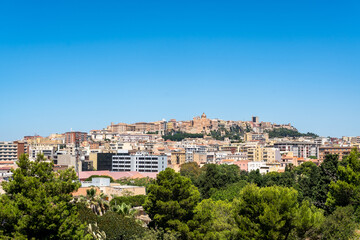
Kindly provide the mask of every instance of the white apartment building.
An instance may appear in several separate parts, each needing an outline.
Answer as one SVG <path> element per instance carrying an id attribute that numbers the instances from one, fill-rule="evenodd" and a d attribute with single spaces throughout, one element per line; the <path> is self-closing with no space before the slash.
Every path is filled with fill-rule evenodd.
<path id="1" fill-rule="evenodd" d="M 156 135 L 152 134 L 118 134 L 117 137 L 118 141 L 126 143 L 129 142 L 135 143 L 140 141 L 143 142 L 151 141 L 157 137 Z"/>
<path id="2" fill-rule="evenodd" d="M 292 152 L 295 157 L 306 158 L 313 156 L 319 157 L 319 144 L 314 142 L 277 142 L 279 143 L 274 143 L 274 147 L 280 150 L 281 153 Z"/>
<path id="3" fill-rule="evenodd" d="M 112 171 L 118 171 L 122 172 L 126 171 L 149 172 L 159 172 L 165 170 L 167 167 L 167 155 L 149 155 L 145 153 L 138 153 L 134 155 L 130 155 L 124 151 L 112 156 Z"/>
<path id="4" fill-rule="evenodd" d="M 56 147 L 51 145 L 30 145 L 29 148 L 29 159 L 33 161 L 36 159 L 38 154 L 43 154 L 45 158 L 49 160 L 54 158 L 55 150 L 56 152 Z"/>
<path id="5" fill-rule="evenodd" d="M 193 162 L 193 154 L 196 153 L 206 153 L 206 146 L 202 145 L 183 145 L 184 150 L 185 148 L 186 156 L 186 162 Z"/>
<path id="6" fill-rule="evenodd" d="M 248 162 L 248 170 L 249 172 L 259 170 L 259 172 L 262 167 L 266 167 L 266 163 L 264 162 L 254 161 L 250 161 L 252 162 Z"/>
<path id="7" fill-rule="evenodd" d="M 17 144 L 13 142 L 0 142 L 0 161 L 17 161 Z"/>

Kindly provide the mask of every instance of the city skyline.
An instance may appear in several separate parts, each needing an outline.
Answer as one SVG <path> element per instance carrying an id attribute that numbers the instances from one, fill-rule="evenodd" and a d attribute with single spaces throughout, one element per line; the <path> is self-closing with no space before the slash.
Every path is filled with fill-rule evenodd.
<path id="1" fill-rule="evenodd" d="M 155 121 L 138 121 L 134 122 L 114 121 L 107 123 L 99 128 L 83 129 L 76 129 L 70 128 L 63 131 L 55 131 L 47 133 L 41 134 L 35 132 L 27 134 L 22 135 L 15 139 L 4 139 L 1 141 L 11 141 L 20 140 L 28 136 L 36 136 L 45 137 L 49 136 L 53 134 L 63 134 L 66 132 L 86 132 L 88 133 L 92 131 L 108 130 L 112 125 L 122 124 L 130 126 L 135 126 L 136 124 L 140 124 L 144 123 L 149 124 L 149 123 L 170 122 L 174 120 L 179 123 L 186 123 L 193 122 L 195 118 L 202 119 L 204 114 L 207 119 L 214 121 L 237 122 L 241 122 L 244 124 L 254 121 L 253 118 L 257 118 L 258 123 L 271 124 L 277 125 L 281 128 L 288 128 L 288 125 L 292 129 L 296 129 L 300 133 L 312 133 L 317 134 L 316 132 L 304 131 L 299 130 L 295 125 L 290 122 L 281 122 L 265 121 L 257 116 L 252 115 L 247 119 L 241 120 L 227 119 L 223 119 L 214 117 L 207 117 L 204 111 L 202 114 L 195 115 L 188 119 L 180 119 L 172 118 L 164 119 L 166 118 L 159 119 Z M 128 132 L 136 132 L 140 133 L 141 131 L 137 130 L 133 129 L 134 130 L 128 130 Z M 183 129 L 184 130 L 179 129 L 175 131 L 188 132 L 187 130 Z M 319 137 L 336 137 L 334 136 L 325 136 L 319 135 Z M 205 132 L 204 134 L 209 134 Z M 356 137 L 355 135 L 351 137 Z M 150 131 L 152 130 L 147 130 Z"/>
<path id="2" fill-rule="evenodd" d="M 253 115 L 259 116 L 261 120 L 280 123 L 290 123 L 301 132 L 313 132 L 322 136 L 360 136 L 360 126 L 356 120 L 360 118 L 359 105 L 360 70 L 357 65 L 360 59 L 359 2 L 348 1 L 340 5 L 330 1 L 304 2 L 272 1 L 225 3 L 219 4 L 215 1 L 179 2 L 156 1 L 151 3 L 146 1 L 127 2 L 109 1 L 107 5 L 87 1 L 81 2 L 63 1 L 59 3 L 31 3 L 18 0 L 18 4 L 1 2 L 0 18 L 0 140 L 9 141 L 33 134 L 46 135 L 74 130 L 85 131 L 102 128 L 112 122 L 149 122 L 173 118 L 180 120 L 190 119 L 204 112 L 211 118 L 246 121 Z"/>

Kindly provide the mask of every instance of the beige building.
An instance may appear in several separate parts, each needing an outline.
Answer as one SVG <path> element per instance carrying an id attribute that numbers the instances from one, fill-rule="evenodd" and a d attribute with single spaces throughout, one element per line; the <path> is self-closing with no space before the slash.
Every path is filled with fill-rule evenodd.
<path id="1" fill-rule="evenodd" d="M 253 148 L 248 148 L 247 151 L 248 160 L 252 162 L 257 162 L 261 161 L 266 162 L 277 162 L 281 160 L 281 157 L 280 152 L 278 149 L 274 148 L 267 148 L 259 146 L 257 146 Z"/>
<path id="2" fill-rule="evenodd" d="M 180 165 L 185 163 L 186 159 L 186 153 L 184 149 L 178 149 L 171 152 L 171 154 L 170 163 L 169 161 L 168 165 Z"/>
<path id="3" fill-rule="evenodd" d="M 86 195 L 86 190 L 91 188 L 95 188 L 96 190 L 96 194 L 104 193 L 104 194 L 108 196 L 108 200 L 110 200 L 114 197 L 119 196 L 127 196 L 142 195 L 146 195 L 146 191 L 144 186 L 139 186 L 121 185 L 118 183 L 110 183 L 110 179 L 108 178 L 104 178 L 101 177 L 97 178 L 93 178 L 91 182 L 87 182 L 87 181 L 82 182 L 82 186 L 75 192 L 72 194 L 75 196 L 82 195 Z"/>
<path id="4" fill-rule="evenodd" d="M 207 154 L 205 153 L 198 153 L 194 152 L 193 155 L 193 162 L 195 162 L 199 164 L 202 163 L 206 163 L 207 161 Z"/>
<path id="5" fill-rule="evenodd" d="M 245 142 L 258 141 L 268 142 L 269 141 L 269 137 L 268 133 L 254 133 L 248 132 L 250 133 L 245 133 L 245 134 L 244 138 Z"/>
<path id="6" fill-rule="evenodd" d="M 349 155 L 351 151 L 351 147 L 320 147 L 319 150 L 319 157 L 320 161 L 322 161 L 324 160 L 326 155 L 329 154 L 335 154 L 339 156 L 339 160 L 341 161 L 345 156 Z"/>
<path id="7" fill-rule="evenodd" d="M 109 200 L 111 200 L 113 196 L 127 196 L 142 195 L 146 195 L 146 191 L 144 186 L 136 186 L 122 185 L 115 183 L 111 183 L 110 186 L 102 187 L 100 187 L 100 190 L 109 197 Z"/>

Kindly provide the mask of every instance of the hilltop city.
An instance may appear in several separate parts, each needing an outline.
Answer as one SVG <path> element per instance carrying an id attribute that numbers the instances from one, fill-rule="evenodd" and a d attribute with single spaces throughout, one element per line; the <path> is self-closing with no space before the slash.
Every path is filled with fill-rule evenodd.
<path id="1" fill-rule="evenodd" d="M 360 137 L 344 137 L 340 138 L 320 137 L 313 133 L 300 133 L 292 124 L 281 124 L 259 121 L 259 117 L 252 117 L 250 121 L 228 121 L 208 118 L 204 112 L 203 114 L 187 121 L 178 121 L 174 119 L 154 122 L 139 122 L 131 124 L 121 123 L 113 123 L 101 130 L 93 130 L 86 132 L 72 131 L 60 134 L 52 134 L 46 137 L 38 136 L 24 136 L 23 139 L 10 142 L 0 142 L 0 171 L 4 177 L 16 166 L 15 162 L 22 153 L 27 153 L 30 160 L 34 160 L 38 154 L 42 154 L 48 159 L 54 162 L 55 168 L 60 169 L 74 167 L 79 175 L 80 179 L 85 179 L 89 176 L 106 172 L 106 174 L 114 177 L 139 175 L 155 177 L 158 172 L 170 167 L 178 172 L 182 163 L 195 162 L 201 166 L 210 163 L 236 165 L 242 170 L 247 171 L 258 170 L 262 173 L 273 172 L 283 172 L 289 164 L 297 166 L 305 162 L 310 161 L 318 165 L 322 162 L 326 154 L 338 154 L 340 161 L 354 147 L 360 148 Z"/>
<path id="2" fill-rule="evenodd" d="M 285 239 L 351 239 L 358 236 L 360 177 L 360 137 L 345 137 L 340 138 L 322 137 L 310 132 L 302 133 L 289 123 L 281 124 L 260 121 L 258 116 L 253 116 L 250 121 L 228 121 L 208 118 L 204 113 L 188 121 L 164 120 L 155 122 L 113 123 L 103 129 L 86 132 L 74 131 L 52 134 L 46 137 L 36 135 L 9 142 L 0 142 L 0 235 L 8 239 L 148 239 Z"/>

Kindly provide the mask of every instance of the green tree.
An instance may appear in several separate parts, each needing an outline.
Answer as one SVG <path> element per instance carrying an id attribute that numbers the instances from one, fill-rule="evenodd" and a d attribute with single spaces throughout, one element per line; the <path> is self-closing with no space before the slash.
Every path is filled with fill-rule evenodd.
<path id="1" fill-rule="evenodd" d="M 322 228 L 325 218 L 323 214 L 323 210 L 319 209 L 312 205 L 306 200 L 302 202 L 300 207 L 297 211 L 294 221 L 295 226 L 290 238 L 295 239 L 318 239 L 321 233 Z"/>
<path id="2" fill-rule="evenodd" d="M 130 240 L 141 239 L 146 231 L 146 229 L 141 226 L 134 218 L 129 218 L 112 211 L 108 211 L 102 216 L 98 216 L 97 223 L 100 231 L 106 232 L 105 233 L 107 240 Z"/>
<path id="3" fill-rule="evenodd" d="M 342 164 L 338 166 L 338 172 L 337 170 L 338 177 L 334 178 L 329 187 L 330 187 L 326 204 L 331 210 L 335 210 L 336 207 L 341 206 L 353 205 L 356 208 L 358 208 L 360 204 L 360 154 L 355 147 L 351 152 L 349 156 L 344 159 Z"/>
<path id="4" fill-rule="evenodd" d="M 206 199 L 199 203 L 195 209 L 195 214 L 193 220 L 188 223 L 194 229 L 191 235 L 193 239 L 228 239 L 231 237 L 231 233 L 236 231 L 235 219 L 232 213 L 232 204 L 226 201 L 214 201 L 211 199 Z"/>
<path id="5" fill-rule="evenodd" d="M 309 199 L 312 203 L 316 202 L 317 194 L 317 187 L 321 176 L 321 172 L 319 167 L 314 164 L 315 163 L 309 161 L 304 163 L 297 167 L 294 171 L 297 177 L 297 182 L 295 187 L 298 191 L 299 195 L 299 202 L 300 202 L 305 199 Z"/>
<path id="6" fill-rule="evenodd" d="M 321 214 L 316 208 L 310 208 L 308 204 L 303 204 L 300 208 L 297 199 L 297 192 L 295 189 L 276 186 L 260 188 L 253 184 L 250 184 L 243 189 L 239 198 L 233 201 L 234 209 L 234 215 L 238 230 L 234 237 L 237 239 L 289 239 L 290 236 L 304 236 L 312 230 L 317 228 L 318 221 L 322 219 Z"/>
<path id="7" fill-rule="evenodd" d="M 110 205 L 112 206 L 115 205 L 119 205 L 123 203 L 130 205 L 133 207 L 141 206 L 145 203 L 146 197 L 146 195 L 136 195 L 132 196 L 116 196 L 110 201 Z"/>
<path id="8" fill-rule="evenodd" d="M 232 201 L 236 198 L 239 197 L 242 187 L 243 189 L 248 183 L 248 182 L 244 180 L 240 180 L 240 181 L 226 186 L 225 188 L 218 189 L 214 189 L 211 194 L 211 199 L 216 200 L 225 200 Z"/>
<path id="9" fill-rule="evenodd" d="M 326 204 L 328 194 L 329 190 L 329 186 L 332 181 L 336 181 L 338 177 L 337 172 L 338 167 L 339 163 L 338 159 L 338 155 L 326 155 L 324 160 L 320 166 L 319 171 L 320 169 L 320 175 L 318 179 L 314 176 L 312 176 L 312 181 L 317 183 L 316 187 L 309 191 L 312 191 L 312 200 L 314 205 L 325 210 L 329 213 L 329 208 Z"/>
<path id="10" fill-rule="evenodd" d="M 196 182 L 201 173 L 201 170 L 199 166 L 196 162 L 189 162 L 181 165 L 180 171 L 180 175 L 186 177 L 190 178 L 193 183 L 197 183 Z"/>
<path id="11" fill-rule="evenodd" d="M 192 184 L 190 179 L 183 177 L 178 173 L 176 173 L 173 169 L 167 168 L 166 170 L 159 173 L 154 184 L 150 185 L 147 199 L 144 205 L 144 208 L 152 220 L 150 224 L 151 227 L 163 228 L 167 231 L 168 230 L 181 232 L 182 238 L 186 239 L 189 232 L 189 229 L 186 223 L 193 218 L 193 211 L 199 201 L 200 195 L 196 187 Z"/>
<path id="12" fill-rule="evenodd" d="M 80 185 L 77 181 L 76 172 L 72 169 L 56 172 L 53 171 L 53 163 L 46 160 L 43 155 L 39 155 L 35 161 L 31 162 L 26 155 L 21 155 L 17 163 L 18 167 L 16 170 L 12 170 L 14 178 L 2 184 L 5 194 L 1 195 L 0 200 L 0 232 L 5 237 L 20 239 L 80 239 L 84 238 L 84 227 L 79 220 L 76 206 L 70 202 L 72 198 L 71 193 L 77 190 Z"/>
<path id="13" fill-rule="evenodd" d="M 186 138 L 202 138 L 205 136 L 202 134 L 194 134 L 183 132 L 171 132 L 167 134 L 162 136 L 162 137 L 166 142 L 166 140 L 177 141 L 181 141 Z"/>
<path id="14" fill-rule="evenodd" d="M 247 179 L 249 183 L 253 183 L 260 187 L 265 185 L 263 176 L 261 175 L 259 170 L 258 169 L 254 171 L 250 171 L 249 175 L 248 173 L 248 177 Z"/>
<path id="15" fill-rule="evenodd" d="M 341 239 L 360 239 L 355 237 L 355 236 L 359 237 L 359 235 L 356 235 L 356 231 L 354 231 L 358 228 L 358 224 L 355 221 L 355 217 L 353 213 L 353 209 L 351 205 L 346 207 L 338 207 L 332 214 L 327 217 L 321 227 L 322 239 L 334 240 Z"/>
<path id="16" fill-rule="evenodd" d="M 137 211 L 136 210 L 131 208 L 131 205 L 129 205 L 125 203 L 121 203 L 120 205 L 115 205 L 111 207 L 111 209 L 112 211 L 117 213 L 125 217 L 134 217 Z"/>
<path id="17" fill-rule="evenodd" d="M 110 207 L 110 205 L 106 195 L 102 193 L 100 195 L 96 195 L 96 189 L 94 188 L 90 188 L 92 189 L 87 189 L 87 195 L 85 196 L 79 196 L 74 198 L 74 202 L 78 204 L 82 204 L 89 208 L 97 215 L 103 215 Z"/>
<path id="18" fill-rule="evenodd" d="M 238 166 L 234 165 L 225 165 L 207 164 L 199 177 L 196 185 L 201 193 L 202 198 L 206 199 L 210 197 L 211 194 L 214 189 L 219 189 L 224 187 L 229 184 L 234 183 L 240 180 L 240 171 Z"/>
<path id="19" fill-rule="evenodd" d="M 272 138 L 290 137 L 298 137 L 305 136 L 315 138 L 319 136 L 313 133 L 307 132 L 309 133 L 301 133 L 296 130 L 289 129 L 285 128 L 279 128 L 275 129 L 266 131 L 269 133 L 269 137 Z"/>

